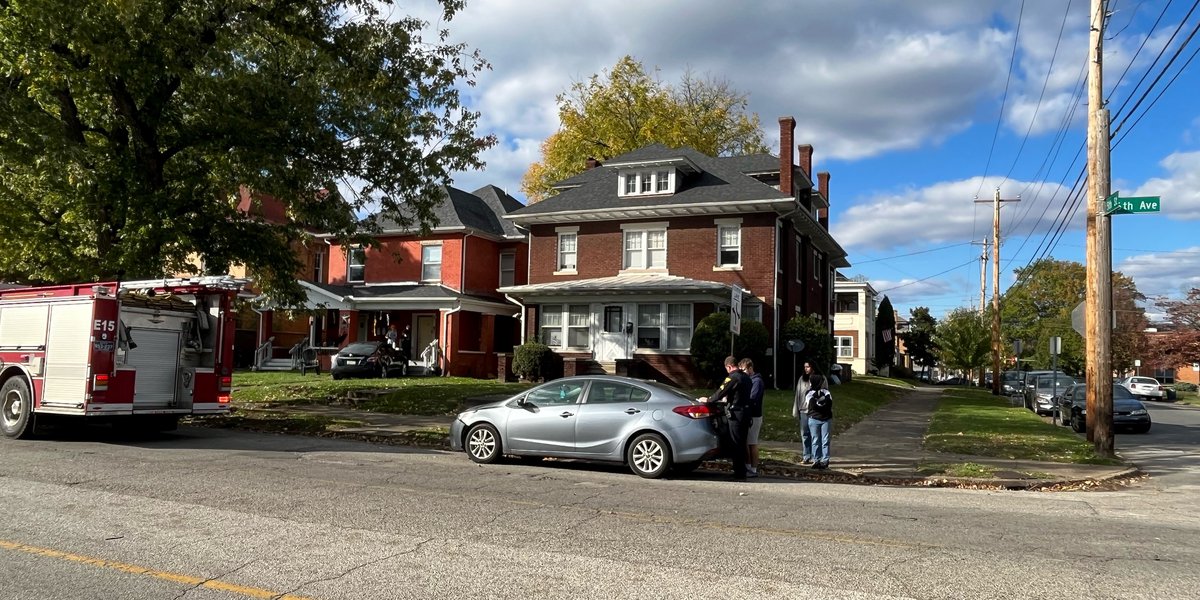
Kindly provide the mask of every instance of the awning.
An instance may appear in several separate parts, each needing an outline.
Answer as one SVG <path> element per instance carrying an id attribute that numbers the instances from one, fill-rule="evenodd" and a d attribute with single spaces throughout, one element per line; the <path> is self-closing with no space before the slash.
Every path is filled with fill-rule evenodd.
<path id="1" fill-rule="evenodd" d="M 526 301 L 533 300 L 541 302 L 562 298 L 577 299 L 592 297 L 599 299 L 614 300 L 619 297 L 630 300 L 685 300 L 729 304 L 733 286 L 729 284 L 667 275 L 623 275 L 619 276 L 503 287 L 498 292 Z M 744 290 L 743 299 L 752 295 L 749 290 Z"/>
<path id="2" fill-rule="evenodd" d="M 347 286 L 298 281 L 307 294 L 305 299 L 299 307 L 285 307 L 312 310 L 414 310 L 423 311 L 460 309 L 485 314 L 516 316 L 520 308 L 502 300 L 460 293 L 441 285 L 414 283 Z"/>

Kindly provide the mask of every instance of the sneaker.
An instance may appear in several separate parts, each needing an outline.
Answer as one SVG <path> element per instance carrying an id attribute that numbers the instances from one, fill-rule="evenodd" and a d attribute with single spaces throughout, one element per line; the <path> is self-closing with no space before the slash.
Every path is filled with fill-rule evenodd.
<path id="1" fill-rule="evenodd" d="M 759 473 L 757 469 L 749 469 L 747 472 L 747 477 L 750 478 L 755 478 L 759 476 Z"/>
<path id="2" fill-rule="evenodd" d="M 805 458 L 801 461 L 800 465 L 812 465 L 814 461 L 810 458 Z"/>
<path id="3" fill-rule="evenodd" d="M 828 463 L 826 462 L 823 462 L 819 463 L 815 463 L 814 468 L 822 470 L 824 470 L 828 469 Z"/>

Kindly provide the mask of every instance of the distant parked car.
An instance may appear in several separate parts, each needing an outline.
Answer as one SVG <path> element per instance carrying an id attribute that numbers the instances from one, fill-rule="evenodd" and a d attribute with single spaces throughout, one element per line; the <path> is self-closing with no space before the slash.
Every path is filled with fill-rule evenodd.
<path id="1" fill-rule="evenodd" d="M 1133 376 L 1125 379 L 1120 382 L 1121 386 L 1129 390 L 1135 396 L 1150 400 L 1161 400 L 1165 399 L 1166 395 L 1165 387 L 1159 384 L 1156 379 L 1148 377 Z"/>
<path id="2" fill-rule="evenodd" d="M 1112 391 L 1113 399 L 1113 424 L 1115 431 L 1128 430 L 1138 433 L 1147 433 L 1151 429 L 1152 421 L 1147 409 L 1129 390 L 1121 386 L 1114 386 Z M 1055 411 L 1055 423 L 1070 427 L 1075 431 L 1081 433 L 1086 431 L 1086 400 L 1087 388 L 1086 384 L 1074 384 L 1061 397 Z"/>
<path id="3" fill-rule="evenodd" d="M 683 471 L 693 470 L 703 461 L 719 454 L 719 441 L 714 424 L 719 408 L 697 401 L 678 389 L 660 383 L 615 376 L 598 375 L 557 379 L 505 400 L 472 408 L 459 414 L 451 425 L 450 442 L 452 449 L 465 451 L 471 460 L 478 463 L 494 463 L 504 455 L 527 457 L 553 457 L 625 463 L 637 475 L 648 478 L 661 477 L 673 467 Z"/>
<path id="4" fill-rule="evenodd" d="M 332 359 L 331 374 L 333 379 L 356 378 L 384 378 L 403 373 L 405 368 L 398 352 L 394 350 L 386 340 L 352 343 L 338 351 Z"/>
<path id="5" fill-rule="evenodd" d="M 973 382 L 963 377 L 950 377 L 937 382 L 938 385 L 970 386 L 973 385 Z"/>
<path id="6" fill-rule="evenodd" d="M 1073 378 L 1060 373 L 1056 375 L 1052 374 L 1037 376 L 1034 380 L 1034 386 L 1032 390 L 1027 390 L 1028 405 L 1037 415 L 1052 415 L 1056 407 L 1057 398 L 1069 388 L 1077 383 Z"/>

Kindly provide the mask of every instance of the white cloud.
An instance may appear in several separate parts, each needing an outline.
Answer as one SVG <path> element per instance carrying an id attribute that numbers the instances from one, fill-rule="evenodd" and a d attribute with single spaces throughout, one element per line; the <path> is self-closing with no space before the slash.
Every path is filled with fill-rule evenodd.
<path id="1" fill-rule="evenodd" d="M 1176 152 L 1163 159 L 1160 164 L 1168 173 L 1167 177 L 1149 179 L 1129 196 L 1163 196 L 1162 212 L 1169 217 L 1181 220 L 1193 220 L 1200 219 L 1200 151 L 1193 152 Z"/>
<path id="2" fill-rule="evenodd" d="M 921 189 L 911 188 L 878 195 L 848 208 L 832 223 L 833 235 L 846 249 L 881 250 L 901 248 L 916 244 L 972 241 L 991 232 L 992 203 L 988 202 L 973 207 L 977 190 L 991 191 L 1001 183 L 1001 178 L 974 178 L 963 180 L 937 183 Z M 1031 183 L 1009 180 L 1002 190 L 1003 197 L 1008 199 L 1020 191 L 1026 192 L 1019 203 L 1004 205 L 1001 215 L 1003 239 L 1018 238 L 1049 230 L 1068 194 L 1068 189 L 1056 183 Z M 1081 210 L 1071 224 L 1077 228 L 1082 222 Z M 978 200 L 989 200 L 992 194 L 985 194 Z"/>
<path id="3" fill-rule="evenodd" d="M 1169 252 L 1160 252 L 1131 256 L 1121 261 L 1117 266 L 1117 270 L 1133 278 L 1138 290 L 1149 298 L 1162 296 L 1180 297 L 1192 288 L 1200 287 L 1200 245 Z"/>

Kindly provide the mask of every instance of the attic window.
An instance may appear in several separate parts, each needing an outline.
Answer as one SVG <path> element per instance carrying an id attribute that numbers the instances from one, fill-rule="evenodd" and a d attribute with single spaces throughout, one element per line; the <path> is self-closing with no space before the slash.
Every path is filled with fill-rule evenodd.
<path id="1" fill-rule="evenodd" d="M 664 194 L 674 193 L 675 185 L 675 170 L 642 171 L 633 171 L 625 172 L 620 175 L 619 196 L 630 196 Z"/>

